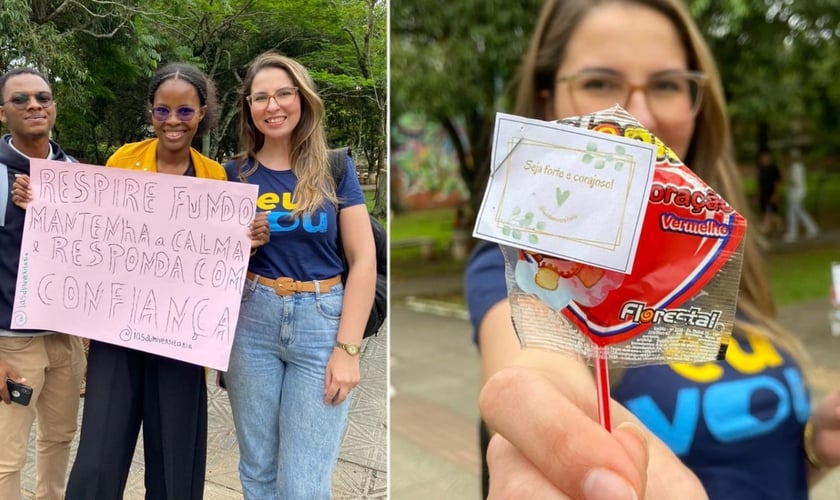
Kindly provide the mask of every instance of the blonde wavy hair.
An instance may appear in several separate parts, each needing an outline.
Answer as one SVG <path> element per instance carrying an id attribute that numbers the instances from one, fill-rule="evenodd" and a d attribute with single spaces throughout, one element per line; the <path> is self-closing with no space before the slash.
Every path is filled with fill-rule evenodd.
<path id="1" fill-rule="evenodd" d="M 681 0 L 547 0 L 543 5 L 528 48 L 513 84 L 515 91 L 514 114 L 542 119 L 554 92 L 556 73 L 564 58 L 569 40 L 582 19 L 592 10 L 606 4 L 619 3 L 638 5 L 654 10 L 669 19 L 679 35 L 686 53 L 689 69 L 705 73 L 708 77 L 689 150 L 683 161 L 737 210 L 750 220 L 750 211 L 732 152 L 730 126 L 723 89 L 714 59 L 700 31 Z M 781 327 L 775 319 L 776 307 L 754 231 L 749 230 L 746 238 L 735 331 L 743 333 L 746 329 L 740 322 L 745 321 L 759 327 L 759 331 L 793 355 L 802 369 L 806 368 L 807 353 L 799 339 Z"/>
<path id="2" fill-rule="evenodd" d="M 254 78 L 260 71 L 271 68 L 276 68 L 285 71 L 298 89 L 301 107 L 300 121 L 291 133 L 290 165 L 298 181 L 292 196 L 296 205 L 292 212 L 291 217 L 297 217 L 304 213 L 311 212 L 328 202 L 337 205 L 336 187 L 328 166 L 328 155 L 324 127 L 325 109 L 314 82 L 305 67 L 293 59 L 272 51 L 268 51 L 257 56 L 249 65 L 243 83 L 240 99 L 240 131 L 239 138 L 241 152 L 234 157 L 240 179 L 244 182 L 256 171 L 258 164 L 255 156 L 265 144 L 265 135 L 257 129 L 252 118 L 247 98 L 250 94 Z"/>

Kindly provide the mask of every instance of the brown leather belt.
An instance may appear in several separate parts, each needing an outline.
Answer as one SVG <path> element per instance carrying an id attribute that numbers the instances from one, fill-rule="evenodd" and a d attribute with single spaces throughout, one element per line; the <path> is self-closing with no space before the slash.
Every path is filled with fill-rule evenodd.
<path id="1" fill-rule="evenodd" d="M 253 280 L 256 278 L 258 283 L 273 288 L 276 294 L 280 296 L 286 296 L 301 292 L 316 292 L 316 281 L 296 281 L 288 277 L 279 277 L 275 279 L 270 279 L 262 276 L 258 276 L 251 272 L 247 272 L 246 276 L 248 280 Z M 318 280 L 317 282 L 321 292 L 328 292 L 332 287 L 341 283 L 341 275 L 323 280 Z"/>

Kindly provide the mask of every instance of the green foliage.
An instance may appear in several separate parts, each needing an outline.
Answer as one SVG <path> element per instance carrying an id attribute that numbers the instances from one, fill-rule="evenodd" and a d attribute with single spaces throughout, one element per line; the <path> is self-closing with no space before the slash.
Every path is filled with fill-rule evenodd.
<path id="1" fill-rule="evenodd" d="M 419 112 L 440 123 L 448 132 L 459 155 L 460 173 L 469 188 L 472 200 L 478 199 L 489 161 L 489 143 L 496 109 L 504 107 L 502 101 L 506 83 L 512 79 L 542 2 L 538 0 L 507 2 L 499 0 L 465 0 L 454 2 L 443 0 L 391 0 L 391 88 L 394 117 L 409 112 Z M 466 138 L 457 133 L 456 122 L 463 123 Z"/>
<path id="2" fill-rule="evenodd" d="M 835 83 L 840 70 L 840 0 L 721 0 L 688 0 L 688 4 L 718 61 L 732 119 L 736 151 L 741 159 L 752 159 L 761 140 L 778 149 L 797 143 L 808 147 L 821 158 L 840 157 L 840 86 Z M 458 148 L 461 174 L 470 189 L 473 205 L 481 198 L 494 112 L 506 110 L 505 89 L 510 85 L 543 0 L 516 2 L 470 0 L 451 2 L 443 0 L 391 0 L 391 69 L 393 116 L 411 112 L 423 114 L 448 129 Z M 464 122 L 465 138 L 458 135 L 452 123 Z"/>
<path id="3" fill-rule="evenodd" d="M 782 147 L 796 144 L 817 146 L 822 155 L 840 155 L 840 147 L 834 139 L 840 127 L 837 117 L 840 108 L 840 91 L 835 81 L 840 71 L 840 52 L 837 48 L 840 41 L 840 0 L 815 0 L 806 2 L 751 0 L 730 0 L 722 2 L 695 0 L 689 3 L 718 61 L 727 96 L 739 157 L 750 158 L 760 146 Z"/>
<path id="4" fill-rule="evenodd" d="M 373 0 L 182 0 L 137 0 L 60 2 L 19 0 L 3 0 L 0 7 L 0 71 L 23 64 L 38 67 L 53 80 L 60 107 L 55 132 L 63 147 L 83 161 L 102 164 L 118 145 L 148 137 L 147 88 L 150 79 L 160 65 L 173 61 L 191 62 L 204 69 L 215 82 L 222 111 L 218 127 L 210 133 L 209 140 L 195 145 L 220 160 L 238 151 L 239 100 L 241 80 L 248 63 L 258 54 L 272 48 L 297 59 L 309 68 L 318 85 L 327 109 L 327 128 L 332 145 L 353 145 L 356 159 L 373 171 L 384 168 L 386 108 L 386 10 L 384 2 Z"/>

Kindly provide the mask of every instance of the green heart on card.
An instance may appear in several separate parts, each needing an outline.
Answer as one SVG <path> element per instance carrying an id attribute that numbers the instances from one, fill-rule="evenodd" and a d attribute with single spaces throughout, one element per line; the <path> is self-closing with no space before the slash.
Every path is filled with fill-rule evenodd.
<path id="1" fill-rule="evenodd" d="M 556 196 L 557 206 L 559 207 L 563 205 L 564 203 L 568 198 L 570 194 L 570 190 L 561 190 L 560 188 L 556 188 Z"/>

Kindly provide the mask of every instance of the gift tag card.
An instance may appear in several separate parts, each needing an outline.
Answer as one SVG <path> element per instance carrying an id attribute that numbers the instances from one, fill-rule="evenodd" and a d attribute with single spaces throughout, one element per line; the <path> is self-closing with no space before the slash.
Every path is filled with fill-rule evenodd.
<path id="1" fill-rule="evenodd" d="M 496 118 L 495 132 L 491 160 L 491 175 L 474 230 L 473 236 L 502 244 L 625 273 L 632 271 L 656 161 L 656 148 L 652 144 L 560 124 L 499 113 Z"/>

